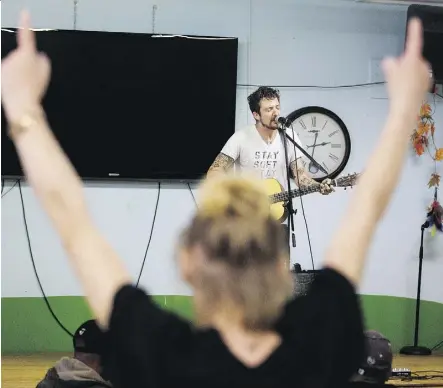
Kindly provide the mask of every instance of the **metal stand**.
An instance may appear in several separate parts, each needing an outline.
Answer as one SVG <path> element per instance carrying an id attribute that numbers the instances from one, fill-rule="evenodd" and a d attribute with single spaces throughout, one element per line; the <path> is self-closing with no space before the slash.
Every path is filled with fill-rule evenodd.
<path id="1" fill-rule="evenodd" d="M 418 280 L 416 302 L 415 328 L 414 335 L 414 346 L 405 346 L 400 349 L 400 354 L 407 355 L 411 355 L 422 356 L 431 355 L 432 351 L 428 348 L 423 346 L 419 346 L 418 344 L 420 316 L 420 304 L 421 284 L 422 274 L 423 252 L 423 244 L 424 230 L 430 226 L 428 221 L 421 226 L 421 241 L 419 253 L 419 263 Z"/>

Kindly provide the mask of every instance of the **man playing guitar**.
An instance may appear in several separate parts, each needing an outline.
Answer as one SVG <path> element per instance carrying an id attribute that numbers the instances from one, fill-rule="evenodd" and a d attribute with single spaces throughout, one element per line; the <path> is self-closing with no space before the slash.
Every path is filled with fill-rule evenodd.
<path id="1" fill-rule="evenodd" d="M 234 165 L 241 171 L 256 173 L 263 179 L 274 178 L 287 190 L 287 176 L 283 138 L 278 129 L 277 119 L 280 114 L 280 96 L 277 90 L 267 87 L 260 87 L 248 97 L 249 106 L 256 123 L 234 133 L 227 142 L 208 170 L 207 176 L 230 170 Z M 319 191 L 323 194 L 329 194 L 334 190 L 329 179 L 325 179 L 321 184 L 311 178 L 305 167 L 306 163 L 303 159 L 301 152 L 298 152 L 296 157 L 293 146 L 288 144 L 288 156 L 291 172 L 300 189 L 315 185 L 320 186 Z M 294 140 L 301 146 L 300 140 L 296 134 Z"/>

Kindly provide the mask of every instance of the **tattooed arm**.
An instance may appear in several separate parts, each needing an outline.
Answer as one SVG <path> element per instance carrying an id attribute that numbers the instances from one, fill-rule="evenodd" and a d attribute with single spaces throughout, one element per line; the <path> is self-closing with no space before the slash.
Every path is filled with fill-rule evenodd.
<path id="1" fill-rule="evenodd" d="M 305 164 L 302 159 L 303 158 L 298 158 L 298 159 L 294 161 L 290 164 L 290 168 L 294 178 L 295 182 L 300 185 L 300 188 L 302 188 L 315 185 L 319 185 L 319 183 L 312 179 L 309 174 L 306 170 L 305 168 Z"/>
<path id="2" fill-rule="evenodd" d="M 224 173 L 227 172 L 233 167 L 235 160 L 231 157 L 223 153 L 220 153 L 216 158 L 210 167 L 207 174 L 207 177 L 213 176 L 220 173 Z"/>
<path id="3" fill-rule="evenodd" d="M 310 186 L 319 186 L 320 190 L 319 190 L 321 194 L 325 195 L 329 194 L 334 191 L 334 187 L 331 184 L 331 179 L 325 179 L 320 183 L 316 181 L 311 178 L 309 173 L 306 171 L 305 167 L 306 163 L 301 160 L 303 159 L 299 158 L 290 164 L 291 171 L 296 182 L 299 186 L 299 188 L 306 188 Z"/>

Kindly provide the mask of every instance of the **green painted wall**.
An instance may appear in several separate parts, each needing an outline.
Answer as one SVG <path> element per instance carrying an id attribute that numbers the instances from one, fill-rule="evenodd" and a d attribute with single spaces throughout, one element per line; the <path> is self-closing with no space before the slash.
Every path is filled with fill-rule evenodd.
<path id="1" fill-rule="evenodd" d="M 57 325 L 47 308 L 43 298 L 34 298 L 2 298 L 2 314 L 1 318 L 2 330 L 2 353 L 21 353 L 71 351 L 71 338 Z M 415 311 L 415 300 L 411 299 L 385 296 L 374 296 L 362 295 L 362 303 L 365 314 L 367 328 L 378 330 L 387 336 L 391 341 L 395 350 L 412 343 Z M 83 297 L 52 297 L 48 298 L 54 312 L 64 325 L 72 332 L 84 321 L 92 317 Z M 420 340 L 421 344 L 431 347 L 443 339 L 443 304 L 424 301 L 421 306 L 421 321 Z M 156 301 L 162 306 L 192 319 L 192 297 L 180 296 L 156 296 Z"/>

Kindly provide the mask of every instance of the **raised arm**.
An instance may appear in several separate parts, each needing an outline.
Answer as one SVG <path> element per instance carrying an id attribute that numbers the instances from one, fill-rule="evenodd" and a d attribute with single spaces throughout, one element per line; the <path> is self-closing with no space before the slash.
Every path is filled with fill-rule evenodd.
<path id="1" fill-rule="evenodd" d="M 209 177 L 217 175 L 221 173 L 225 173 L 231 170 L 235 162 L 234 158 L 231 157 L 223 153 L 220 153 L 216 158 L 210 167 L 207 173 L 207 177 Z"/>
<path id="2" fill-rule="evenodd" d="M 325 265 L 333 268 L 340 272 L 357 286 L 360 281 L 367 252 L 378 222 L 383 214 L 397 185 L 404 161 L 411 132 L 415 125 L 416 119 L 421 103 L 425 98 L 430 86 L 429 67 L 422 57 L 422 30 L 421 23 L 417 20 L 410 20 L 408 27 L 408 33 L 405 53 L 399 59 L 389 59 L 384 62 L 384 68 L 390 100 L 390 108 L 387 120 L 377 146 L 370 158 L 363 174 L 359 180 L 348 208 L 339 228 L 333 237 L 331 245 L 327 251 Z"/>
<path id="3" fill-rule="evenodd" d="M 94 226 L 87 210 L 82 189 L 82 183 L 73 167 L 56 140 L 47 123 L 40 101 L 46 90 L 50 75 L 50 65 L 48 59 L 36 51 L 34 31 L 29 30 L 29 16 L 23 12 L 20 25 L 24 29 L 19 29 L 17 33 L 18 47 L 2 61 L 2 100 L 9 126 L 9 134 L 16 147 L 21 163 L 28 181 L 60 237 L 70 260 L 83 286 L 88 302 L 98 321 L 103 327 L 107 325 L 116 291 L 123 285 L 131 282 L 131 277 L 119 257 Z"/>

